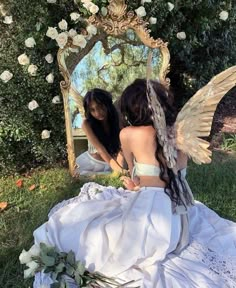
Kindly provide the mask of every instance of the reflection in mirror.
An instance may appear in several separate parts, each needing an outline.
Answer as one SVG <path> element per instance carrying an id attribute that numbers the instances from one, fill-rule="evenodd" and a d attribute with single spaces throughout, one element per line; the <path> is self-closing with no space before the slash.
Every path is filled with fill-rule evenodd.
<path id="1" fill-rule="evenodd" d="M 113 97 L 113 101 L 117 100 L 125 88 L 137 78 L 146 78 L 147 58 L 151 49 L 153 55 L 152 60 L 152 79 L 158 79 L 159 77 L 163 56 L 159 48 L 154 49 L 146 46 L 142 43 L 133 30 L 129 29 L 126 33 L 115 37 L 103 34 L 88 51 L 82 58 L 80 54 L 73 52 L 69 49 L 65 60 L 69 72 L 69 67 L 74 66 L 74 70 L 70 72 L 70 78 L 71 84 L 69 90 L 68 102 L 70 118 L 70 122 L 73 140 L 74 154 L 76 158 L 88 149 L 87 137 L 81 127 L 84 117 L 83 98 L 88 91 L 95 88 L 101 88 L 111 93 Z M 77 65 L 71 65 L 77 56 L 79 61 Z"/>
<path id="2" fill-rule="evenodd" d="M 114 99 L 117 99 L 121 94 L 125 87 L 131 83 L 135 78 L 145 78 L 147 61 L 148 54 L 151 48 L 144 46 L 136 36 L 133 31 L 129 31 L 121 37 L 117 38 L 109 36 L 96 43 L 92 50 L 80 61 L 72 73 L 71 77 L 73 85 L 80 95 L 84 96 L 88 90 L 98 87 L 107 90 L 112 94 Z M 159 74 L 159 70 L 161 63 L 161 55 L 159 49 L 153 49 L 152 76 L 153 79 L 157 79 Z"/>

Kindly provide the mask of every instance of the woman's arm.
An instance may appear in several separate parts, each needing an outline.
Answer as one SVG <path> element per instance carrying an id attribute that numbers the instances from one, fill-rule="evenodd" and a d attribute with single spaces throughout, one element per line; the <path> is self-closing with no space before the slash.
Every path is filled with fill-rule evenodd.
<path id="1" fill-rule="evenodd" d="M 106 149 L 99 140 L 98 140 L 91 127 L 87 120 L 85 119 L 82 124 L 82 128 L 85 133 L 87 137 L 89 142 L 94 146 L 101 157 L 105 162 L 109 164 L 114 171 L 122 172 L 122 167 L 118 164 L 116 160 L 112 158 L 112 157 L 108 152 Z"/>
<path id="2" fill-rule="evenodd" d="M 123 128 L 120 133 L 120 140 L 122 149 L 124 156 L 125 159 L 128 165 L 129 170 L 131 175 L 132 175 L 133 168 L 134 166 L 133 162 L 134 158 L 132 151 L 131 153 L 130 144 L 131 142 L 129 137 L 131 132 L 129 127 L 125 128 Z M 137 177 L 134 179 L 129 178 L 131 177 L 124 176 L 120 178 L 122 180 L 125 187 L 130 190 L 139 190 L 139 180 Z"/>

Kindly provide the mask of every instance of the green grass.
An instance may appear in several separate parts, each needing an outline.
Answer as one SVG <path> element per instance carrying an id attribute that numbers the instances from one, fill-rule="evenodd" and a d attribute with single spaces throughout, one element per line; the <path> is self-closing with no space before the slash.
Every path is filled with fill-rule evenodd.
<path id="1" fill-rule="evenodd" d="M 23 280 L 23 269 L 18 260 L 19 255 L 24 247 L 27 250 L 31 247 L 33 239 L 32 234 L 35 228 L 47 220 L 47 214 L 51 207 L 62 200 L 78 195 L 81 186 L 86 180 L 80 181 L 72 179 L 66 169 L 60 168 L 53 168 L 53 169 L 37 171 L 28 177 L 23 177 L 17 176 L 0 179 L 0 201 L 7 201 L 9 204 L 8 208 L 0 213 L 0 288 L 29 288 L 32 284 L 32 280 Z M 217 152 L 214 155 L 212 164 L 199 166 L 191 163 L 188 169 L 188 180 L 196 199 L 201 201 L 221 215 L 223 217 L 236 221 L 236 155 Z M 119 186 L 120 180 L 106 176 L 101 176 L 92 180 L 104 185 L 110 185 Z M 18 188 L 15 183 L 19 178 L 23 178 L 23 188 Z M 29 188 L 32 184 L 36 184 L 36 188 L 30 192 Z"/>

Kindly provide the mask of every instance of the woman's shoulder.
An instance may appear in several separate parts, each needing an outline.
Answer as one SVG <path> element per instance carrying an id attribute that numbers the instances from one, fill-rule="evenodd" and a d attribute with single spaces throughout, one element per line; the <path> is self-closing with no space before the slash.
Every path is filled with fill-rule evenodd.
<path id="1" fill-rule="evenodd" d="M 120 137 L 122 138 L 131 136 L 135 134 L 135 135 L 144 136 L 153 136 L 155 133 L 155 129 L 151 125 L 149 126 L 129 126 L 122 129 L 120 133 Z"/>

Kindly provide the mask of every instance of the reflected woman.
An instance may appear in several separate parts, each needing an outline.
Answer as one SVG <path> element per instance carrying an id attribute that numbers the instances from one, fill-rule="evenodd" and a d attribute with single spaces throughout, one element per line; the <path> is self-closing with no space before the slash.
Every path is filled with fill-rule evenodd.
<path id="1" fill-rule="evenodd" d="M 118 113 L 112 102 L 112 97 L 110 93 L 104 90 L 96 88 L 87 92 L 84 98 L 83 105 L 84 105 L 85 115 L 86 119 L 82 122 L 82 128 L 86 135 L 88 140 L 88 151 L 85 152 L 77 157 L 76 162 L 79 168 L 80 175 L 87 175 L 108 173 L 112 170 L 122 172 L 123 157 L 120 151 L 120 147 L 119 134 L 120 130 Z"/>

